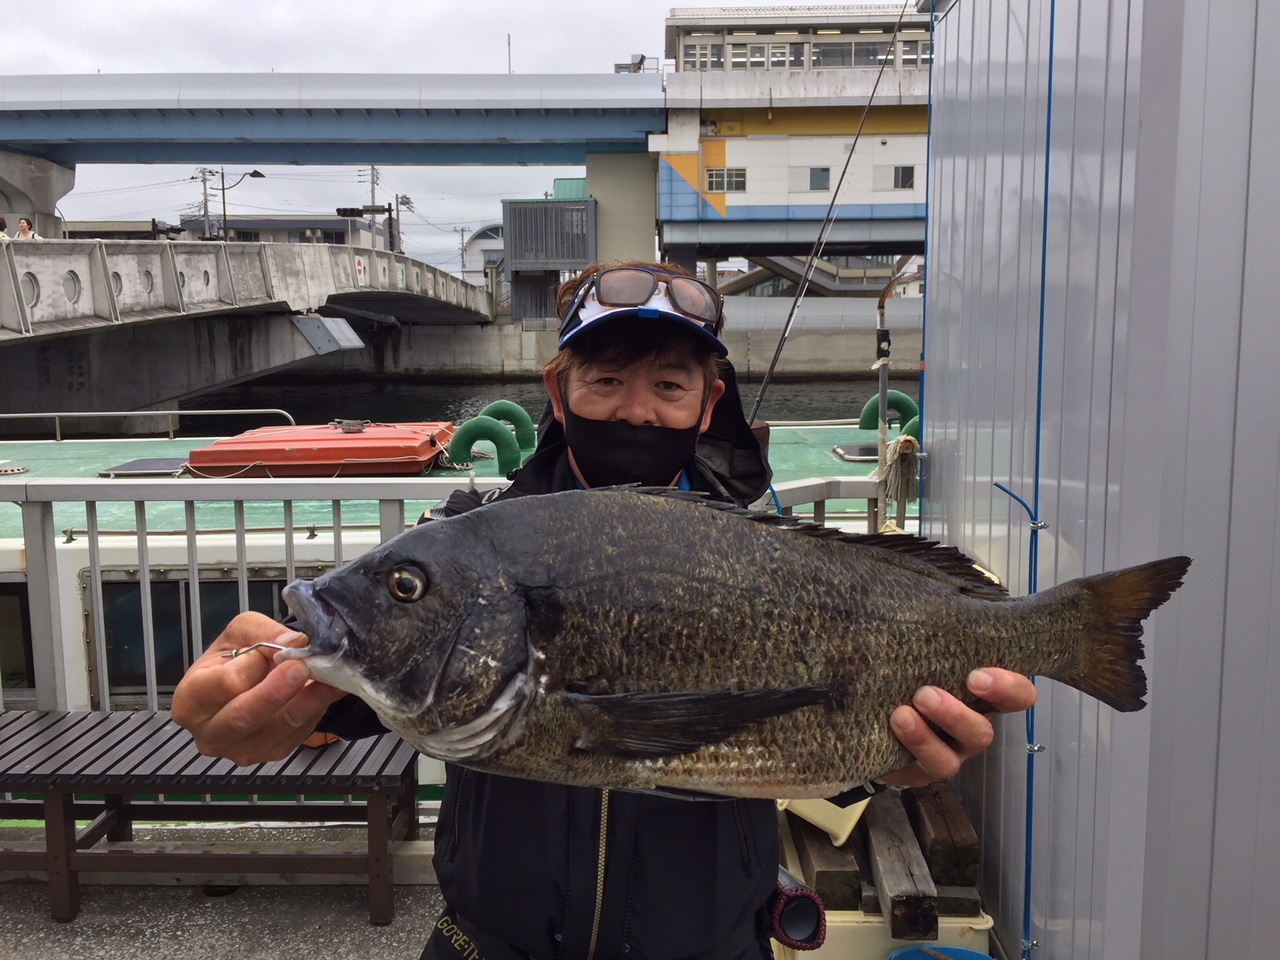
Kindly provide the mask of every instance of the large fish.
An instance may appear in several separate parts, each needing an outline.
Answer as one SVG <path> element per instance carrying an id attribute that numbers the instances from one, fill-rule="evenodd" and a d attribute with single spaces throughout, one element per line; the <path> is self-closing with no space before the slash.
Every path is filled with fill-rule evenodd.
<path id="1" fill-rule="evenodd" d="M 690 499 L 616 490 L 570 492 L 502 501 L 401 534 L 335 572 L 287 586 L 285 599 L 311 644 L 287 655 L 307 656 L 314 677 L 364 698 L 386 724 L 428 755 L 488 772 L 569 784 L 680 793 L 783 798 L 828 797 L 901 766 L 911 759 L 889 729 L 889 713 L 923 684 L 935 684 L 977 705 L 964 689 L 970 670 L 988 665 L 1057 679 L 1126 712 L 1145 706 L 1140 622 L 1179 586 L 1191 560 L 1179 557 L 1072 581 L 1027 598 L 1011 599 L 957 552 L 910 537 L 849 537 L 821 527 L 767 522 Z"/>

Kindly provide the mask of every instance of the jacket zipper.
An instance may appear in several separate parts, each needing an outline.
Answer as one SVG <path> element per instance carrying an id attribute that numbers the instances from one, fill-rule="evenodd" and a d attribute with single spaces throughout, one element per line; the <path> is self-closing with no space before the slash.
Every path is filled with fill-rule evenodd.
<path id="1" fill-rule="evenodd" d="M 737 830 L 740 848 L 740 853 L 744 867 L 748 872 L 752 862 L 752 857 L 742 814 L 742 804 L 741 800 L 735 800 L 733 806 L 735 825 Z"/>
<path id="2" fill-rule="evenodd" d="M 597 871 L 596 896 L 593 922 L 586 960 L 593 960 L 597 945 L 602 914 L 607 852 L 607 837 L 609 813 L 609 790 L 602 790 L 599 844 L 597 862 Z"/>
<path id="3" fill-rule="evenodd" d="M 457 789 L 451 811 L 452 815 L 453 833 L 449 849 L 449 857 L 455 856 L 461 832 L 459 825 L 460 812 L 463 807 L 464 794 L 470 782 L 471 770 L 459 767 Z"/>

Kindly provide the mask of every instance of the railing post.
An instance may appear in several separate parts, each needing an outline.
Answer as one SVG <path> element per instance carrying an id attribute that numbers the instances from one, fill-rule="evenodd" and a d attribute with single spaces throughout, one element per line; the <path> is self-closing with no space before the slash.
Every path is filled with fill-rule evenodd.
<path id="1" fill-rule="evenodd" d="M 53 504 L 49 502 L 23 502 L 21 506 L 27 563 L 27 580 L 37 709 L 46 710 L 69 710 L 67 688 L 63 678 L 68 676 L 64 645 L 60 588 L 56 558 L 56 532 L 54 523 Z"/>
<path id="2" fill-rule="evenodd" d="M 383 543 L 405 530 L 406 514 L 404 500 L 379 500 L 379 516 L 380 538 Z"/>

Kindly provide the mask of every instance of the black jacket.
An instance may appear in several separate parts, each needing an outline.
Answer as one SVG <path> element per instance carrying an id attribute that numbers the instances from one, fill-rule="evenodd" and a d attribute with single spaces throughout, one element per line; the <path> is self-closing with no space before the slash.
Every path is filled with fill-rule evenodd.
<path id="1" fill-rule="evenodd" d="M 779 858 L 776 804 L 763 800 L 676 800 L 647 794 L 569 787 L 487 774 L 449 765 L 437 832 L 434 864 L 449 917 L 463 918 L 482 954 L 512 954 L 548 960 L 704 958 L 708 960 L 769 956 L 766 902 L 775 888 Z M 735 383 L 729 386 L 709 462 L 700 455 L 687 471 L 693 488 L 723 499 L 753 500 L 768 489 L 769 469 L 744 422 Z M 558 424 L 544 421 L 538 448 L 499 499 L 576 488 Z M 381 729 L 368 707 L 351 697 L 332 708 L 321 728 L 344 736 L 363 735 Z M 450 499 L 440 514 L 453 515 L 488 499 L 464 490 Z"/>

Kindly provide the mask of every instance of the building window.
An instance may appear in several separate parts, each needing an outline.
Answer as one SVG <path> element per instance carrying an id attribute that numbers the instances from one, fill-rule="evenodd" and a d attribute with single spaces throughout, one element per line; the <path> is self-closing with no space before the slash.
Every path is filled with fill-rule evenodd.
<path id="1" fill-rule="evenodd" d="M 707 192 L 717 193 L 724 192 L 741 192 L 746 190 L 746 168 L 707 168 L 706 173 Z"/>
<path id="2" fill-rule="evenodd" d="M 849 42 L 814 42 L 812 46 L 812 65 L 813 69 L 849 67 L 853 65 L 852 46 Z"/>
<path id="3" fill-rule="evenodd" d="M 813 191 L 826 191 L 830 189 L 830 167 L 809 168 L 809 189 Z"/>
<path id="4" fill-rule="evenodd" d="M 901 46 L 901 65 L 905 68 L 928 67 L 932 58 L 932 40 L 912 40 L 903 42 Z"/>
<path id="5" fill-rule="evenodd" d="M 894 166 L 894 189 L 914 189 L 915 183 L 915 170 L 914 166 Z"/>
<path id="6" fill-rule="evenodd" d="M 689 71 L 724 70 L 724 45 L 720 43 L 697 42 L 699 43 L 685 43 L 684 48 L 682 70 Z"/>
<path id="7" fill-rule="evenodd" d="M 242 242 L 261 242 L 261 236 L 260 231 L 240 230 L 235 230 L 234 240 Z"/>
<path id="8" fill-rule="evenodd" d="M 324 243 L 336 245 L 345 245 L 347 242 L 347 236 L 346 231 L 329 231 L 325 230 L 323 234 Z"/>
<path id="9" fill-rule="evenodd" d="M 853 44 L 853 65 L 859 67 L 878 67 L 886 60 L 891 60 L 890 45 L 888 41 L 876 41 L 872 42 L 862 41 Z"/>

